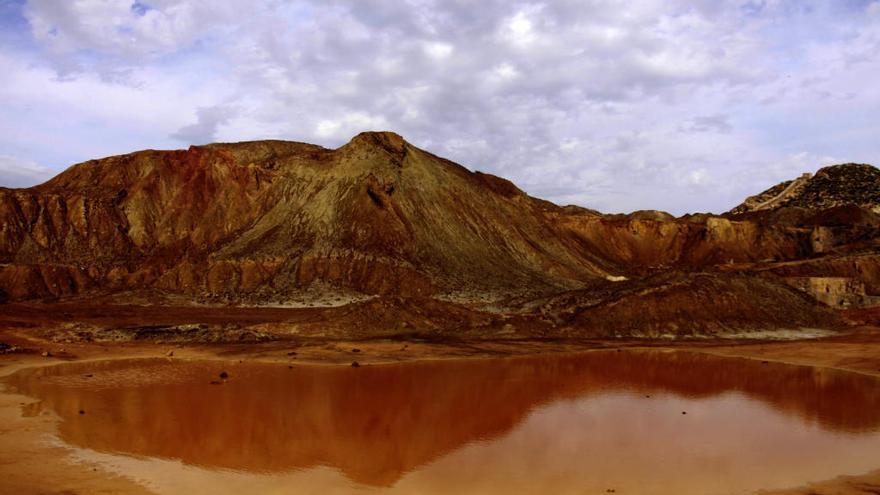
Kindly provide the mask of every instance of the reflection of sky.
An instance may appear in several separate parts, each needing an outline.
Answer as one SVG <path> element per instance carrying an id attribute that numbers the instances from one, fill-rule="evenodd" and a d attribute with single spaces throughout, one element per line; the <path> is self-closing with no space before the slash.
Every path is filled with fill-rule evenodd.
<path id="1" fill-rule="evenodd" d="M 749 1 L 661 0 L 566 2 L 485 1 L 478 10 L 465 4 L 435 0 L 413 2 L 335 1 L 252 2 L 243 0 L 63 2 L 52 0 L 0 0 L 0 185 L 23 186 L 40 181 L 78 161 L 145 148 L 179 148 L 195 143 L 281 137 L 336 147 L 361 130 L 395 130 L 415 144 L 468 166 L 507 177 L 529 192 L 554 201 L 613 211 L 654 208 L 675 212 L 723 210 L 773 184 L 830 163 L 849 161 L 880 163 L 877 114 L 880 109 L 880 1 L 756 0 Z"/>

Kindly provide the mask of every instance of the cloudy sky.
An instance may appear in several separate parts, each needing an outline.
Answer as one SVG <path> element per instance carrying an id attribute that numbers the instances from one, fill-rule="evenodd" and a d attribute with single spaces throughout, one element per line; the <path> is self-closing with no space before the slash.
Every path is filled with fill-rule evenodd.
<path id="1" fill-rule="evenodd" d="M 880 0 L 742 0 L 560 0 L 556 1 L 374 0 L 0 0 L 0 186 L 32 186 L 79 161 L 147 148 L 172 149 L 207 142 L 279 138 L 337 147 L 362 130 L 394 130 L 416 145 L 472 168 L 508 177 L 531 194 L 564 204 L 572 203 L 611 212 L 658 208 L 677 213 L 725 210 L 774 183 L 827 164 L 852 161 L 880 164 Z"/>

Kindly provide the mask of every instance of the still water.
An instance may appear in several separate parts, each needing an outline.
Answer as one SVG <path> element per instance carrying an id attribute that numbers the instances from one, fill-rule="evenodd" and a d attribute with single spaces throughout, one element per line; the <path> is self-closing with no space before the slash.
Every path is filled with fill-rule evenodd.
<path id="1" fill-rule="evenodd" d="M 880 381 L 863 375 L 678 352 L 600 352 L 571 356 L 485 360 L 423 362 L 355 367 L 295 366 L 214 361 L 191 362 L 161 359 L 69 364 L 20 372 L 6 382 L 14 390 L 41 400 L 25 413 L 51 411 L 59 416 L 58 439 L 75 448 L 74 460 L 96 462 L 159 493 L 366 493 L 581 494 L 588 493 L 673 494 L 751 493 L 760 489 L 793 487 L 846 474 L 861 474 L 880 468 Z"/>

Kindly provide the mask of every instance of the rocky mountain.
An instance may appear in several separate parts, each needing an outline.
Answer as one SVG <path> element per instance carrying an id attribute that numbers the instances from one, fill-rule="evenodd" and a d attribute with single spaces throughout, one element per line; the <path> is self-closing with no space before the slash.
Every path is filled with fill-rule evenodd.
<path id="1" fill-rule="evenodd" d="M 733 215 L 753 211 L 772 210 L 785 207 L 793 207 L 820 210 L 843 206 L 858 206 L 872 211 L 876 213 L 880 212 L 880 171 L 872 165 L 850 163 L 825 167 L 817 171 L 815 175 L 805 174 L 795 180 L 783 182 L 757 195 L 751 197 L 730 211 Z"/>
<path id="2" fill-rule="evenodd" d="M 575 287 L 580 281 L 605 278 L 609 273 L 589 251 L 561 231 L 551 218 L 562 214 L 562 208 L 528 196 L 506 180 L 469 170 L 420 150 L 393 133 L 363 133 L 336 151 L 306 144 L 271 141 L 193 147 L 185 151 L 146 151 L 79 164 L 43 185 L 24 190 L 0 190 L 0 260 L 5 263 L 0 284 L 12 298 L 73 295 L 85 291 L 153 289 L 199 296 L 283 298 L 318 281 L 365 293 L 418 295 L 476 290 L 497 292 L 527 286 L 543 290 Z"/>
<path id="3" fill-rule="evenodd" d="M 656 335 L 731 332 L 750 328 L 835 326 L 840 317 L 813 297 L 829 287 L 811 279 L 845 278 L 846 302 L 861 304 L 880 294 L 880 265 L 875 257 L 880 222 L 874 211 L 878 171 L 870 166 L 845 165 L 823 169 L 814 177 L 778 186 L 725 216 L 695 215 L 677 218 L 658 211 L 609 216 L 578 207 L 563 207 L 529 196 L 507 180 L 465 168 L 416 147 L 390 132 L 367 132 L 336 150 L 295 142 L 267 141 L 197 146 L 175 151 L 144 151 L 77 164 L 43 185 L 25 189 L 0 189 L 0 299 L 15 301 L 103 300 L 115 303 L 345 305 L 389 313 L 369 320 L 373 326 L 391 326 L 396 315 L 437 328 L 471 329 L 473 325 L 496 327 L 505 317 L 532 323 L 529 330 L 544 335 Z M 391 304 L 360 303 L 378 296 Z M 844 300 L 831 294 L 824 303 L 837 304 Z"/>

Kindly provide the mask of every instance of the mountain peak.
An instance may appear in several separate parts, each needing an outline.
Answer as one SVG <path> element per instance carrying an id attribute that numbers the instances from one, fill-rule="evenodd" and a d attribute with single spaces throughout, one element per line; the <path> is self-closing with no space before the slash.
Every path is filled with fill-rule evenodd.
<path id="1" fill-rule="evenodd" d="M 354 147 L 380 147 L 393 154 L 403 154 L 408 143 L 404 138 L 395 132 L 389 131 L 366 131 L 358 134 L 351 139 L 343 148 Z"/>
<path id="2" fill-rule="evenodd" d="M 863 176 L 870 176 L 880 174 L 880 170 L 870 164 L 850 163 L 843 163 L 824 167 L 818 170 L 815 175 L 815 178 L 828 177 L 860 176 L 857 178 L 863 178 Z"/>

